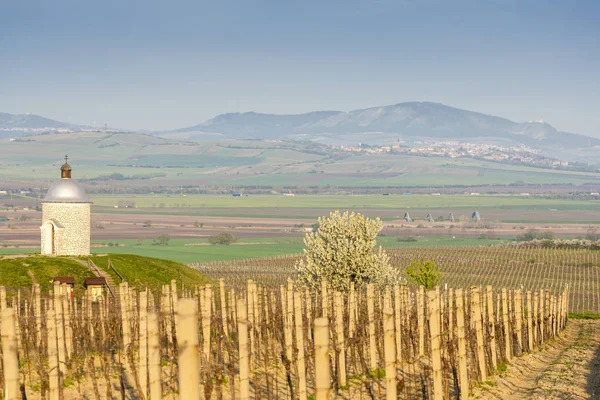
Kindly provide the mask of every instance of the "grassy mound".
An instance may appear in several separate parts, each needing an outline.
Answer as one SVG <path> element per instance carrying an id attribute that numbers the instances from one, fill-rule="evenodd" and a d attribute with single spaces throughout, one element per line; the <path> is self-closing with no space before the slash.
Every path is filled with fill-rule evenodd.
<path id="1" fill-rule="evenodd" d="M 9 290 L 17 288 L 28 288 L 33 284 L 32 277 L 41 285 L 42 290 L 49 290 L 52 286 L 52 279 L 56 276 L 71 276 L 75 278 L 75 291 L 84 290 L 83 285 L 84 279 L 95 275 L 84 265 L 80 261 L 87 261 L 87 257 L 78 258 L 72 257 L 45 257 L 38 255 L 28 256 L 0 256 L 0 286 L 6 286 Z M 141 288 L 146 287 L 155 290 L 164 284 L 168 284 L 172 279 L 176 279 L 179 285 L 183 284 L 190 286 L 211 283 L 210 279 L 201 273 L 182 264 L 170 261 L 130 255 L 111 255 L 110 259 L 117 270 L 131 286 Z M 113 269 L 108 269 L 108 256 L 95 255 L 90 257 L 98 267 L 110 273 L 116 285 L 122 281 Z"/>
<path id="2" fill-rule="evenodd" d="M 94 255 L 90 257 L 97 266 L 110 274 L 116 284 L 120 283 L 121 279 L 115 271 L 107 266 L 109 257 L 113 265 L 120 275 L 127 281 L 129 285 L 139 288 L 147 287 L 154 290 L 165 284 L 169 284 L 172 279 L 176 279 L 179 285 L 191 286 L 212 283 L 210 279 L 200 272 L 185 265 L 172 261 L 133 255 L 112 254 L 108 255 Z"/>
<path id="3" fill-rule="evenodd" d="M 46 291 L 52 287 L 52 279 L 56 276 L 74 276 L 76 283 L 76 288 L 83 289 L 83 282 L 85 278 L 94 276 L 87 268 L 76 260 L 68 257 L 44 257 L 37 255 L 30 256 L 11 258 L 11 256 L 0 257 L 0 285 L 9 288 L 30 288 L 33 282 L 32 277 L 40 284 L 42 290 Z"/>

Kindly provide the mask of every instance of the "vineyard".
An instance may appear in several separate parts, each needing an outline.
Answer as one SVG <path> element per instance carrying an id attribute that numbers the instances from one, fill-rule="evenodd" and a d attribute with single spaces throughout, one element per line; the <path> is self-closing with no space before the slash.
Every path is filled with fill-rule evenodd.
<path id="1" fill-rule="evenodd" d="M 0 288 L 2 359 L 0 391 L 7 400 L 20 399 L 22 391 L 28 399 L 162 399 L 250 399 L 402 398 L 419 399 L 466 398 L 472 388 L 506 366 L 513 358 L 534 350 L 560 333 L 566 324 L 569 305 L 569 290 L 543 291 L 494 289 L 490 286 L 426 290 L 406 286 L 382 287 L 351 287 L 348 293 L 334 292 L 325 282 L 318 291 L 310 292 L 289 279 L 281 286 L 260 284 L 251 280 L 232 286 L 220 279 L 218 285 L 178 287 L 175 281 L 162 287 L 161 293 L 135 289 L 123 283 L 97 299 L 87 295 L 69 296 L 65 285 L 55 284 L 52 291 L 42 294 L 37 284 L 29 290 Z"/>
<path id="2" fill-rule="evenodd" d="M 441 270 L 442 282 L 450 287 L 466 287 L 472 285 L 489 285 L 517 289 L 522 287 L 537 290 L 561 291 L 568 284 L 570 298 L 569 305 L 569 312 L 578 313 L 600 313 L 600 251 L 575 249 L 542 249 L 507 247 L 438 247 L 434 248 L 387 248 L 386 252 L 390 255 L 392 265 L 398 268 L 405 268 L 413 258 L 423 258 L 434 259 Z M 271 287 L 278 287 L 286 284 L 287 279 L 295 276 L 294 264 L 301 256 L 285 256 L 278 257 L 217 262 L 191 265 L 214 279 L 225 278 L 229 285 L 240 288 L 245 286 L 247 280 L 252 279 Z"/>

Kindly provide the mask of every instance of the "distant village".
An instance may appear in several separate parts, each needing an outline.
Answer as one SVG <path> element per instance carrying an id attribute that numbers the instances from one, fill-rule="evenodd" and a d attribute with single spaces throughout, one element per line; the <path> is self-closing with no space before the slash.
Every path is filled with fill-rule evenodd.
<path id="1" fill-rule="evenodd" d="M 578 167 L 566 161 L 563 161 L 542 156 L 539 151 L 525 145 L 514 146 L 510 147 L 497 145 L 476 143 L 469 143 L 454 141 L 416 141 L 414 146 L 405 146 L 398 143 L 392 145 L 380 146 L 375 146 L 360 144 L 357 146 L 339 146 L 342 151 L 357 153 L 378 154 L 404 154 L 422 156 L 431 156 L 453 158 L 472 158 L 497 162 L 515 163 L 547 168 L 565 168 L 572 169 Z"/>

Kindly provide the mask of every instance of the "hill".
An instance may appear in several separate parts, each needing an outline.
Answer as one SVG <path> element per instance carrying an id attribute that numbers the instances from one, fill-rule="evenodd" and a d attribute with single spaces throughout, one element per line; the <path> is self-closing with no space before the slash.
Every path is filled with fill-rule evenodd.
<path id="1" fill-rule="evenodd" d="M 52 279 L 56 276 L 71 276 L 75 278 L 76 290 L 83 290 L 83 283 L 85 278 L 95 276 L 81 261 L 86 261 L 88 257 L 79 259 L 75 257 L 44 257 L 36 255 L 28 256 L 0 256 L 0 286 L 5 286 L 9 288 L 29 288 L 32 284 L 32 275 L 43 290 L 47 292 L 52 286 Z M 139 288 L 146 287 L 156 290 L 163 284 L 167 284 L 173 279 L 186 285 L 193 285 L 210 283 L 210 279 L 201 273 L 184 265 L 172 261 L 129 255 L 110 255 L 111 260 L 119 272 L 131 286 L 135 286 Z M 108 269 L 108 255 L 95 255 L 90 257 L 98 267 L 110 273 L 116 284 L 121 283 L 120 279 L 114 271 Z"/>
<path id="2" fill-rule="evenodd" d="M 82 132 L 52 133 L 29 136 L 24 141 L 0 139 L 0 173 L 6 183 L 0 185 L 0 190 L 5 190 L 16 184 L 23 188 L 46 188 L 49 181 L 55 181 L 64 154 L 70 154 L 74 178 L 80 181 L 90 193 L 109 193 L 142 189 L 148 192 L 160 191 L 163 187 L 193 188 L 196 193 L 207 192 L 209 185 L 235 187 L 251 186 L 279 190 L 286 186 L 384 187 L 389 186 L 493 185 L 517 183 L 548 184 L 597 184 L 600 180 L 600 174 L 594 171 L 558 170 L 469 158 L 454 158 L 435 156 L 420 156 L 407 153 L 353 153 L 311 141 L 253 140 L 225 139 L 197 142 L 172 138 L 163 138 L 141 133 L 86 131 Z"/>
<path id="3" fill-rule="evenodd" d="M 487 143 L 509 145 L 527 145 L 556 156 L 557 150 L 571 159 L 578 156 L 577 150 L 600 146 L 600 139 L 559 131 L 543 121 L 520 123 L 503 118 L 470 111 L 430 102 L 409 102 L 344 112 L 338 111 L 321 111 L 295 115 L 260 114 L 255 112 L 222 114 L 203 123 L 163 134 L 167 136 L 188 133 L 188 138 L 198 138 L 209 133 L 222 135 L 227 138 L 246 139 L 301 139 L 339 145 L 361 143 L 376 144 L 391 144 L 399 140 L 410 142 L 427 138 L 442 140 L 482 140 Z"/>
<path id="4" fill-rule="evenodd" d="M 54 120 L 37 115 L 31 114 L 17 114 L 1 113 L 0 111 L 0 138 L 5 137 L 17 137 L 24 136 L 32 132 L 37 132 L 46 130 L 50 131 L 61 130 L 81 130 L 84 126 Z"/>

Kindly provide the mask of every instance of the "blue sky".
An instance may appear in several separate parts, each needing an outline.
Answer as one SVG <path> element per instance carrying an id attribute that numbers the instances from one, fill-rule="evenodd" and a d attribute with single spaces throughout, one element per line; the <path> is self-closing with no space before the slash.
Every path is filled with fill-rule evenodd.
<path id="1" fill-rule="evenodd" d="M 0 0 L 0 111 L 14 113 L 29 112 L 64 121 L 88 124 L 96 123 L 125 128 L 163 129 L 189 126 L 225 112 L 297 113 L 325 109 L 347 110 L 410 101 L 432 101 L 521 121 L 543 119 L 560 129 L 600 137 L 600 1 L 459 0 L 287 1 L 231 1 L 23 0 Z"/>

